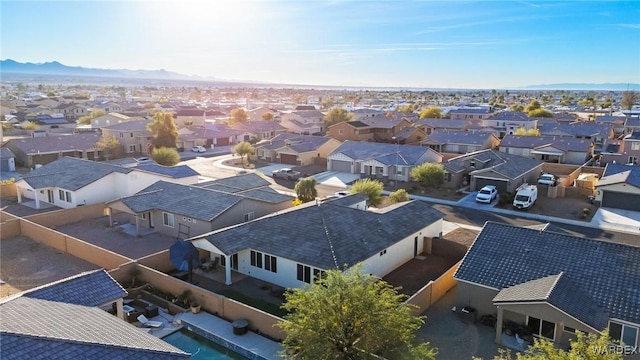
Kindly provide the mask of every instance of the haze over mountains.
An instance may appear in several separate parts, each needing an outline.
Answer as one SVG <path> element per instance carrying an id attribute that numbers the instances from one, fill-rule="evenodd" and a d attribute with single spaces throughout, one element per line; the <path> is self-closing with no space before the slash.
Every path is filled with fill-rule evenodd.
<path id="1" fill-rule="evenodd" d="M 0 73 L 5 74 L 53 75 L 64 76 L 96 77 L 107 78 L 124 78 L 144 80 L 172 80 L 218 82 L 223 82 L 229 85 L 233 83 L 242 84 L 252 83 L 254 86 L 260 82 L 225 80 L 209 77 L 191 76 L 161 69 L 157 70 L 104 69 L 68 66 L 55 61 L 42 63 L 18 62 L 11 59 L 5 60 L 0 60 Z M 554 84 L 524 85 L 515 89 L 532 90 L 611 90 L 615 91 L 636 90 L 640 90 L 640 84 L 634 83 L 604 83 L 600 84 L 588 83 L 556 83 Z M 284 85 L 282 84 L 261 84 L 265 86 L 270 85 Z M 303 84 L 306 88 L 313 84 Z"/>

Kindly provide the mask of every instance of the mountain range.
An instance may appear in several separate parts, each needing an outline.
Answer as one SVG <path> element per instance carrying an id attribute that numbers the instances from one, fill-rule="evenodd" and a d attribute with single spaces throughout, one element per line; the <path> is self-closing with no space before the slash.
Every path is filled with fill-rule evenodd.
<path id="1" fill-rule="evenodd" d="M 0 60 L 0 73 L 5 74 L 48 75 L 68 76 L 131 79 L 146 80 L 171 80 L 194 81 L 214 81 L 227 83 L 258 84 L 260 82 L 242 81 L 226 81 L 208 77 L 191 76 L 161 69 L 157 70 L 102 69 L 77 66 L 68 66 L 55 61 L 42 63 L 18 62 L 11 59 Z M 605 83 L 601 84 L 589 83 L 558 83 L 554 84 L 526 85 L 515 89 L 530 90 L 573 90 L 580 91 L 595 90 L 599 91 L 606 90 L 620 91 L 631 90 L 640 90 L 640 84 L 636 83 Z"/>

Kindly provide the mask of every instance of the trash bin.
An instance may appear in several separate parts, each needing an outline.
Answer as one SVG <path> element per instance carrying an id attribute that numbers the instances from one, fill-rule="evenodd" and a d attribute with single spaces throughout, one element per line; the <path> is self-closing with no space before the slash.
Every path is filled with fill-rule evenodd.
<path id="1" fill-rule="evenodd" d="M 595 196 L 588 196 L 588 200 L 590 204 L 594 204 L 595 202 Z"/>
<path id="2" fill-rule="evenodd" d="M 460 314 L 463 321 L 470 324 L 475 324 L 476 322 L 477 312 L 475 308 L 468 306 L 461 308 Z"/>

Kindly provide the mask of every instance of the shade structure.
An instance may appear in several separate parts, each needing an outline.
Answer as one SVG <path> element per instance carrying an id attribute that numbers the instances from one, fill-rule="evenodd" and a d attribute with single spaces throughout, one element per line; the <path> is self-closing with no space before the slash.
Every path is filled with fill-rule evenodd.
<path id="1" fill-rule="evenodd" d="M 198 267 L 199 263 L 199 254 L 197 248 L 190 242 L 179 239 L 169 248 L 169 254 L 170 260 L 176 269 L 180 271 L 190 271 L 193 269 Z"/>

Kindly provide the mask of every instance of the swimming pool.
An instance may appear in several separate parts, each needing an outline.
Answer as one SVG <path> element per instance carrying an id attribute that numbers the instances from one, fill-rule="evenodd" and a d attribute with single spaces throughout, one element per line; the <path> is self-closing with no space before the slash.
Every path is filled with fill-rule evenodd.
<path id="1" fill-rule="evenodd" d="M 224 347 L 185 329 L 182 329 L 161 339 L 166 342 L 182 350 L 191 354 L 191 359 L 204 359 L 227 360 L 245 360 L 246 358 Z"/>

